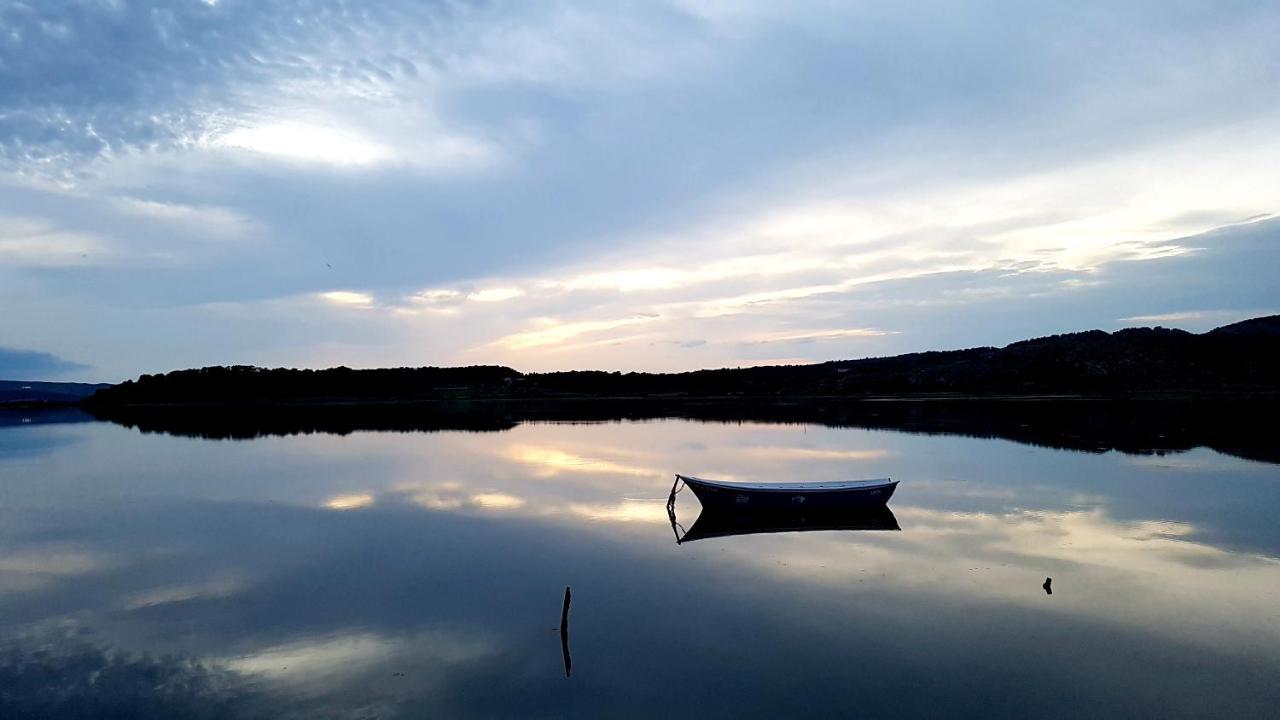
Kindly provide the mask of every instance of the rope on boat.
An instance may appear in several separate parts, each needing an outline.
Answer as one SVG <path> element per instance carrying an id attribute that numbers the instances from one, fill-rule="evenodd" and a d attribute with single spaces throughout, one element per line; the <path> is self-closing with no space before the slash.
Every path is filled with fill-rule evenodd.
<path id="1" fill-rule="evenodd" d="M 668 509 L 672 508 L 674 504 L 676 495 L 684 489 L 683 478 L 678 474 L 675 475 L 675 480 L 668 498 Z"/>

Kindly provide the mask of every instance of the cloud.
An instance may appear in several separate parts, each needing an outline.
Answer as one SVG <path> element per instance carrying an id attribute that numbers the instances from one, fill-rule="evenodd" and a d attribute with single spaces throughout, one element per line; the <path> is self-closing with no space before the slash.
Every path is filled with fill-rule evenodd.
<path id="1" fill-rule="evenodd" d="M 518 332 L 501 338 L 496 341 L 498 345 L 516 351 L 557 345 L 584 335 L 593 335 L 650 322 L 657 318 L 652 316 L 637 315 L 631 317 L 586 321 L 564 322 L 551 318 L 540 319 L 535 323 L 539 326 L 535 329 Z"/>
<path id="2" fill-rule="evenodd" d="M 0 23 L 9 30 L 0 41 L 0 91 L 5 111 L 0 114 L 0 155 L 15 165 L 79 172 L 83 164 L 131 153 L 213 147 L 241 148 L 283 159 L 360 166 L 391 156 L 390 148 L 358 131 L 292 120 L 347 100 L 386 107 L 406 98 L 405 91 L 421 87 L 422 72 L 433 61 L 410 36 L 388 36 L 386 30 L 400 26 L 427 27 L 450 14 L 446 8 L 398 2 L 372 9 L 346 0 L 296 1 L 268 4 L 237 1 L 175 4 L 148 0 L 125 3 L 82 3 L 56 0 L 37 4 L 10 4 L 0 10 Z M 433 164 L 473 159 L 493 149 L 484 141 L 448 131 L 414 145 L 434 152 Z"/>
<path id="3" fill-rule="evenodd" d="M 112 254 L 109 244 L 98 236 L 59 227 L 41 218 L 12 217 L 0 217 L 0 266 L 8 265 L 43 268 L 75 266 L 101 262 Z"/>
<path id="4" fill-rule="evenodd" d="M 66 360 L 49 353 L 0 347 L 0 378 L 18 380 L 34 380 L 64 377 L 69 374 L 88 371 L 90 366 Z"/>
<path id="5" fill-rule="evenodd" d="M 749 339 L 749 341 L 764 343 L 787 343 L 810 342 L 843 338 L 854 338 L 877 337 L 892 334 L 892 331 L 888 331 L 869 328 L 838 328 L 837 329 L 798 331 L 800 332 L 787 331 L 759 336 Z"/>
<path id="6" fill-rule="evenodd" d="M 332 304 L 343 307 L 358 308 L 371 308 L 374 304 L 374 297 L 369 293 L 341 290 L 339 291 L 330 291 L 319 294 L 320 298 L 325 301 Z"/>
<path id="7" fill-rule="evenodd" d="M 468 299 L 478 302 L 501 302 L 519 297 L 525 294 L 522 289 L 511 287 L 500 287 L 498 288 L 490 288 L 473 292 L 467 296 Z"/>
<path id="8" fill-rule="evenodd" d="M 1146 324 L 1165 322 L 1175 322 L 1191 320 L 1198 320 L 1204 318 L 1211 313 L 1204 311 L 1190 311 L 1186 312 L 1180 312 L 1134 316 L 1120 319 L 1123 323 Z"/>
<path id="9" fill-rule="evenodd" d="M 403 128 L 396 123 L 374 123 L 366 127 L 346 127 L 341 123 L 329 120 L 302 122 L 291 119 L 289 110 L 274 111 L 285 119 L 268 119 L 258 124 L 248 124 L 215 134 L 200 144 L 204 148 L 229 152 L 243 151 L 254 157 L 299 165 L 303 170 L 308 166 L 326 166 L 342 169 L 372 169 L 379 166 L 394 165 L 420 171 L 452 173 L 484 169 L 497 164 L 503 151 L 497 146 L 482 139 L 440 129 L 427 130 L 419 124 Z"/>
<path id="10" fill-rule="evenodd" d="M 1273 308 L 1239 308 L 1233 309 L 1180 311 L 1127 317 L 1119 319 L 1121 324 L 1142 326 L 1172 324 L 1184 329 L 1203 331 L 1251 318 L 1280 314 L 1280 310 Z"/>
<path id="11" fill-rule="evenodd" d="M 571 366 L 682 369 L 778 359 L 812 360 L 988 342 L 1200 309 L 1231 311 L 1280 305 L 1264 270 L 1275 253 L 1262 243 L 1206 247 L 1210 230 L 1275 214 L 1274 169 L 1280 162 L 1280 102 L 1269 92 L 1280 12 L 1265 4 L 1090 3 L 1085 11 L 993 4 L 974 10 L 934 2 L 900 7 L 819 2 L 612 5 L 321 0 L 91 3 L 55 1 L 0 5 L 0 298 L 7 307 L 0 333 L 25 345 L 63 347 L 82 338 L 110 378 L 220 358 L 287 364 L 500 362 L 531 369 Z M 1245 253 L 1237 283 L 1201 274 L 1141 296 L 1117 287 L 1120 266 L 1178 268 Z"/>
<path id="12" fill-rule="evenodd" d="M 327 127 L 283 122 L 236 129 L 219 137 L 214 141 L 215 145 L 243 149 L 291 160 L 339 165 L 369 165 L 386 158 L 391 154 L 389 149 L 357 134 Z"/>
<path id="13" fill-rule="evenodd" d="M 222 238 L 241 239 L 260 233 L 261 229 L 255 221 L 233 210 L 221 207 L 194 205 L 126 197 L 117 197 L 112 201 L 123 213 L 176 226 L 186 235 L 205 235 Z"/>

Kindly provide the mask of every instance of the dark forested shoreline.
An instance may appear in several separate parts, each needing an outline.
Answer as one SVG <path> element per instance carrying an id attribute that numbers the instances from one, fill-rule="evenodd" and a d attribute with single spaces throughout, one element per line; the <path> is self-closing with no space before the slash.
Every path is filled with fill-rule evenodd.
<path id="1" fill-rule="evenodd" d="M 1280 399 L 1280 316 L 1242 322 L 1202 334 L 1157 328 L 1086 332 L 1024 341 L 1001 348 L 982 348 L 804 365 L 712 370 L 668 374 L 595 372 L 524 373 L 502 366 L 314 370 L 213 367 L 151 375 L 97 391 L 81 404 L 93 416 L 150 432 L 225 439 L 318 432 L 343 434 L 356 431 L 501 431 L 527 421 L 581 422 L 678 418 L 712 422 L 800 423 L 999 438 L 1066 449 L 1141 453 L 1183 450 L 1198 446 L 1269 462 L 1280 462 L 1270 428 L 1275 400 Z"/>
<path id="2" fill-rule="evenodd" d="M 1073 396 L 1077 397 L 1228 396 L 1258 397 L 1280 393 L 1280 315 L 1241 322 L 1201 334 L 1162 328 L 1133 328 L 1110 333 L 1098 330 L 1033 339 L 998 348 L 987 347 L 789 366 L 770 366 L 671 373 L 584 371 L 525 373 L 504 366 L 436 367 L 372 369 L 270 369 L 248 366 L 210 367 L 151 375 L 100 390 L 84 401 L 86 407 L 102 410 L 133 406 L 384 404 L 471 400 L 633 399 L 872 398 Z"/>

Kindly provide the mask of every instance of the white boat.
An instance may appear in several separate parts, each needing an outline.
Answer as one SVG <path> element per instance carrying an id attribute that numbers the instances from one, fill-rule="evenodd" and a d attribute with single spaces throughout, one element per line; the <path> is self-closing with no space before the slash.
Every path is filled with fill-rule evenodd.
<path id="1" fill-rule="evenodd" d="M 681 482 L 692 490 L 704 507 L 771 508 L 800 508 L 869 507 L 886 504 L 896 489 L 898 482 L 888 478 L 863 480 L 816 482 L 764 483 L 744 483 L 717 481 L 677 474 L 672 491 L 672 498 Z"/>

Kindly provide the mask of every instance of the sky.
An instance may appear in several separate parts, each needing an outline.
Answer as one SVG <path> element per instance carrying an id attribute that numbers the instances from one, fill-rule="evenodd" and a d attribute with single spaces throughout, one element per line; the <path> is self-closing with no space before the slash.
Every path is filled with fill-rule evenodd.
<path id="1" fill-rule="evenodd" d="M 1061 332 L 1155 324 L 1197 331 L 1280 310 L 1280 6 L 1273 2 L 778 2 L 655 0 L 644 2 L 435 2 L 331 0 L 0 0 L 0 378 L 118 381 L 143 373 L 219 364 L 326 367 L 504 364 L 520 369 L 670 370 L 806 362 L 984 345 Z"/>

